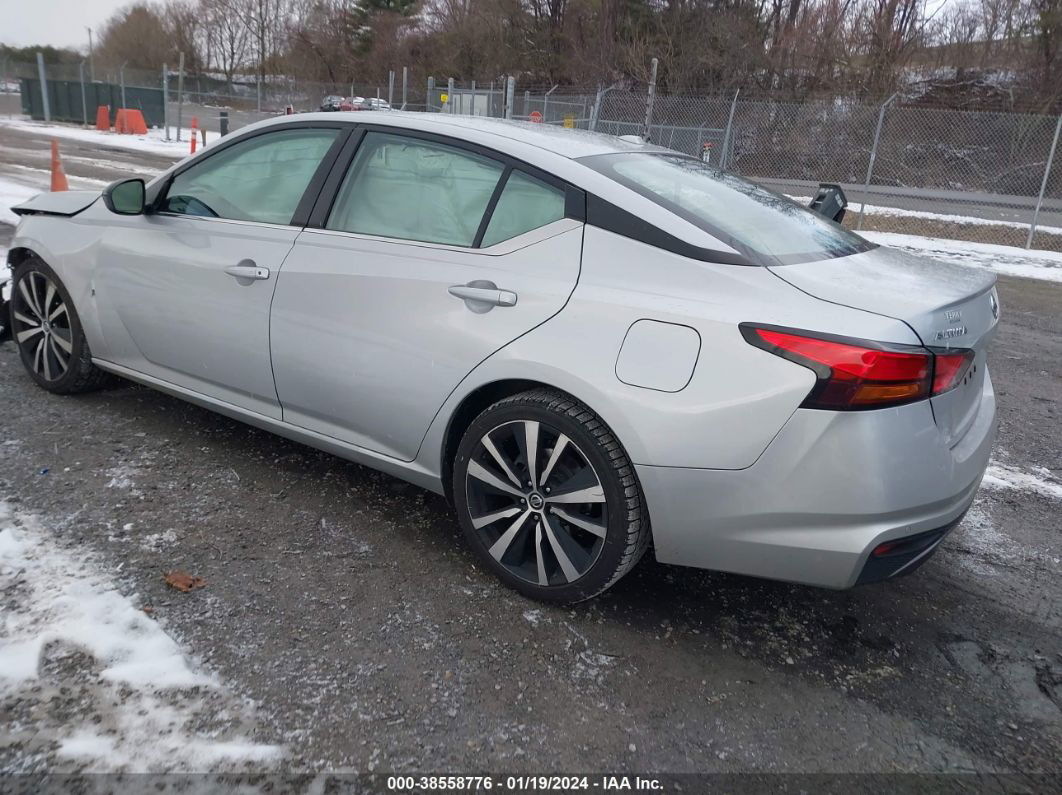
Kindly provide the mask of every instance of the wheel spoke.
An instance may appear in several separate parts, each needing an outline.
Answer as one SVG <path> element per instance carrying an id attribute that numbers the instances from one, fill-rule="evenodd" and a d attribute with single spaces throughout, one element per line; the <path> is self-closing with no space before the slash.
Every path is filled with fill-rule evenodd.
<path id="1" fill-rule="evenodd" d="M 473 517 L 472 521 L 474 529 L 480 529 L 501 519 L 507 518 L 523 511 L 520 507 L 515 506 L 478 517 Z"/>
<path id="2" fill-rule="evenodd" d="M 48 317 L 49 321 L 54 322 L 56 318 L 63 314 L 67 311 L 65 303 L 60 302 L 58 306 L 54 309 Z"/>
<path id="3" fill-rule="evenodd" d="M 539 484 L 537 473 L 537 464 L 540 422 L 535 421 L 524 421 L 525 440 L 528 471 L 528 476 L 533 487 L 537 488 Z"/>
<path id="4" fill-rule="evenodd" d="M 544 558 L 542 546 L 542 525 L 538 524 L 535 531 L 535 543 L 536 559 L 538 578 L 538 584 L 543 586 L 548 585 L 548 579 L 545 571 Z"/>
<path id="5" fill-rule="evenodd" d="M 568 437 L 563 434 L 560 434 L 540 478 L 539 484 L 545 486 L 556 464 L 569 442 Z"/>
<path id="6" fill-rule="evenodd" d="M 42 316 L 46 315 L 48 312 L 55 295 L 56 290 L 54 284 L 48 279 L 46 283 L 47 285 L 44 302 L 41 307 L 42 312 Z"/>
<path id="7" fill-rule="evenodd" d="M 531 512 L 526 510 L 517 517 L 514 521 L 490 548 L 489 552 L 494 558 L 500 562 L 502 558 L 511 545 L 515 537 Z"/>
<path id="8" fill-rule="evenodd" d="M 488 452 L 494 459 L 502 470 L 518 489 L 523 485 L 504 458 L 491 439 L 489 433 L 481 441 Z"/>
<path id="9" fill-rule="evenodd" d="M 606 500 L 603 492 L 603 488 L 599 484 L 594 486 L 558 494 L 556 493 L 549 495 L 547 503 L 577 504 L 596 503 L 604 503 Z"/>
<path id="10" fill-rule="evenodd" d="M 51 379 L 50 368 L 48 361 L 46 346 L 46 339 L 42 337 L 37 346 L 35 356 L 35 364 L 34 368 L 36 372 L 43 375 L 49 380 Z"/>
<path id="11" fill-rule="evenodd" d="M 54 354 L 56 361 L 60 368 L 59 375 L 65 373 L 67 369 L 67 362 L 60 353 L 60 351 L 56 344 L 57 339 L 54 334 L 49 338 L 53 354 Z"/>
<path id="12" fill-rule="evenodd" d="M 591 521 L 586 518 L 571 513 L 561 508 L 552 508 L 552 513 L 556 516 L 573 525 L 583 529 L 601 538 L 605 538 L 607 531 L 606 527 Z"/>
<path id="13" fill-rule="evenodd" d="M 41 323 L 40 319 L 30 317 L 17 311 L 15 311 L 14 315 L 17 320 L 31 326 L 35 325 L 40 327 Z"/>
<path id="14" fill-rule="evenodd" d="M 542 516 L 542 522 L 547 538 L 567 581 L 571 582 L 578 578 L 580 575 L 557 539 L 555 532 L 547 516 Z"/>
<path id="15" fill-rule="evenodd" d="M 500 491 L 510 494 L 519 498 L 523 498 L 523 493 L 516 488 L 502 480 L 475 461 L 471 461 L 468 467 L 468 474 L 473 477 L 491 486 Z"/>
<path id="16" fill-rule="evenodd" d="M 60 332 L 61 330 L 54 327 L 52 329 L 52 340 L 68 355 L 72 354 L 72 343 L 64 337 Z"/>
<path id="17" fill-rule="evenodd" d="M 16 338 L 19 343 L 23 342 L 36 334 L 44 332 L 42 326 L 37 326 L 30 329 L 18 333 Z"/>
<path id="18" fill-rule="evenodd" d="M 26 285 L 32 278 L 28 276 L 19 282 L 19 288 L 25 300 L 28 307 L 39 319 L 43 320 L 44 316 L 42 311 L 37 304 L 35 294 L 31 294 L 30 287 Z"/>

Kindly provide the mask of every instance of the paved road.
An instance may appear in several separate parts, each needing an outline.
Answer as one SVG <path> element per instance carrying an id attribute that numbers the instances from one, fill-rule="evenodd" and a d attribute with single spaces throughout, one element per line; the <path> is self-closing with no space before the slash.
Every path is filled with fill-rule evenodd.
<path id="1" fill-rule="evenodd" d="M 315 770 L 690 771 L 1062 771 L 1062 542 L 1058 521 L 1062 502 L 1034 491 L 983 489 L 974 511 L 921 571 L 897 582 L 832 592 L 667 566 L 648 559 L 603 598 L 571 609 L 544 607 L 513 594 L 477 565 L 442 499 L 382 475 L 130 384 L 75 398 L 48 395 L 31 384 L 9 342 L 0 347 L 0 415 L 5 456 L 0 457 L 0 495 L 62 530 L 63 542 L 98 554 L 127 593 L 137 593 L 166 629 L 259 708 L 254 739 L 288 746 L 286 766 Z M 1003 278 L 1004 320 L 990 360 L 1000 399 L 999 459 L 1026 472 L 1041 465 L 1062 476 L 1062 285 Z M 48 748 L 19 729 L 0 746 L 0 770 L 63 768 Z M 0 706 L 41 721 L 106 720 L 107 706 L 64 700 L 61 710 L 33 702 Z M 161 575 L 177 567 L 206 578 L 207 587 L 186 595 L 166 590 Z M 63 666 L 56 667 L 45 685 L 63 686 Z"/>

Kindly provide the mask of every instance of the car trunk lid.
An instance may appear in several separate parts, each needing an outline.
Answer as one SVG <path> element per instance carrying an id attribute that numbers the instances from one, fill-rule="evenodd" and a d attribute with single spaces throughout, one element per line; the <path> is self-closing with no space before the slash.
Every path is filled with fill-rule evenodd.
<path id="1" fill-rule="evenodd" d="M 962 382 L 955 388 L 932 399 L 933 412 L 938 425 L 952 443 L 957 443 L 976 417 L 986 375 L 986 350 L 997 326 L 999 309 L 993 272 L 951 264 L 880 247 L 859 254 L 822 261 L 770 267 L 771 272 L 804 292 L 823 300 L 898 319 L 906 323 L 926 346 L 939 349 L 966 348 L 975 350 L 975 358 Z"/>

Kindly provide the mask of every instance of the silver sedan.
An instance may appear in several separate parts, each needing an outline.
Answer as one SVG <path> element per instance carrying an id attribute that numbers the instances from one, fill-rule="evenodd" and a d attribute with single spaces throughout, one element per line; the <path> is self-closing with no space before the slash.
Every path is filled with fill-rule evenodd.
<path id="1" fill-rule="evenodd" d="M 630 571 L 651 544 L 659 561 L 836 588 L 907 574 L 927 558 L 970 506 L 986 466 L 995 432 L 995 400 L 985 354 L 1000 312 L 992 275 L 882 249 L 799 205 L 685 155 L 635 141 L 539 125 L 443 115 L 368 112 L 340 120 L 332 113 L 288 116 L 243 128 L 149 182 L 125 179 L 102 192 L 44 194 L 15 209 L 22 217 L 8 258 L 13 271 L 11 323 L 26 371 L 45 390 L 68 394 L 98 387 L 114 376 L 127 378 L 447 495 L 475 553 L 506 583 L 533 598 L 568 603 L 595 596 Z"/>

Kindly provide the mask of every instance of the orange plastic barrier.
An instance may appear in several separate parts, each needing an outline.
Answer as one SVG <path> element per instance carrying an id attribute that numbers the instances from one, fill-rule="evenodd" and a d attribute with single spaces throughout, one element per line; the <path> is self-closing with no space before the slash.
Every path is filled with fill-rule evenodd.
<path id="1" fill-rule="evenodd" d="M 123 134 L 138 134 L 142 135 L 147 133 L 147 129 L 145 120 L 141 111 L 136 109 L 123 108 L 117 110 L 115 120 L 114 128 L 116 133 Z"/>
<path id="2" fill-rule="evenodd" d="M 57 140 L 53 138 L 51 142 L 51 186 L 50 190 L 53 192 L 69 190 L 68 182 L 61 163 Z"/>
<path id="3" fill-rule="evenodd" d="M 96 120 L 96 129 L 102 131 L 110 131 L 109 106 L 104 105 L 102 106 L 98 106 Z"/>
<path id="4" fill-rule="evenodd" d="M 143 135 L 147 134 L 147 126 L 142 111 L 138 109 L 125 109 L 125 121 L 127 129 L 130 134 Z"/>
<path id="5" fill-rule="evenodd" d="M 197 148 L 198 126 L 197 117 L 193 116 L 191 120 L 190 150 L 190 154 L 195 154 Z"/>

